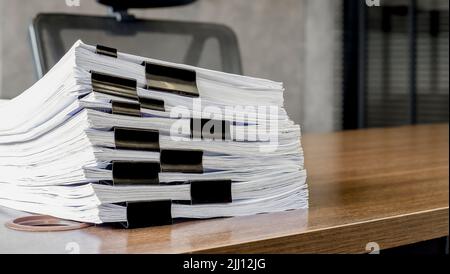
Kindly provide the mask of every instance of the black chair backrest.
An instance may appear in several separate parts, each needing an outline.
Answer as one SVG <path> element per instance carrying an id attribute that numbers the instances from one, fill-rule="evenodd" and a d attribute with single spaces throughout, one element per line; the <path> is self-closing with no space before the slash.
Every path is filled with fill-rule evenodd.
<path id="1" fill-rule="evenodd" d="M 66 14 L 38 14 L 30 27 L 30 36 L 36 67 L 38 79 L 51 69 L 72 45 L 79 39 L 86 43 L 94 45 L 99 44 L 116 48 L 120 51 L 141 56 L 197 66 L 237 74 L 242 74 L 240 54 L 237 38 L 234 32 L 226 26 L 217 24 L 159 20 L 146 20 L 136 19 L 119 21 L 114 17 L 107 17 Z M 113 2 L 115 1 L 98 0 L 104 2 Z"/>
<path id="2" fill-rule="evenodd" d="M 134 8 L 147 8 L 168 7 L 177 6 L 189 4 L 197 0 L 124 0 L 96 0 L 101 4 L 109 6 L 116 10 L 122 10 Z"/>

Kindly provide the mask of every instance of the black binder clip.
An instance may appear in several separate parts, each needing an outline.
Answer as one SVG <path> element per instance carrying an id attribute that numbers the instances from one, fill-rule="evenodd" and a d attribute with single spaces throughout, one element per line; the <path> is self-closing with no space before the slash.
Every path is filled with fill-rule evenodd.
<path id="1" fill-rule="evenodd" d="M 107 56 L 115 58 L 119 57 L 118 56 L 117 51 L 118 53 L 117 49 L 101 45 L 97 45 L 96 48 L 96 54 L 104 55 Z"/>
<path id="2" fill-rule="evenodd" d="M 140 117 L 142 116 L 141 111 L 141 105 L 137 103 L 131 102 L 126 102 L 112 101 L 112 114 L 129 116 Z"/>
<path id="3" fill-rule="evenodd" d="M 127 229 L 140 228 L 154 226 L 169 225 L 173 223 L 172 215 L 171 210 L 172 202 L 169 200 L 163 200 L 161 201 L 139 202 L 127 202 L 126 205 L 127 221 L 121 224 Z"/>
<path id="4" fill-rule="evenodd" d="M 165 104 L 163 100 L 149 98 L 139 97 L 137 93 L 137 81 L 134 79 L 116 76 L 99 72 L 91 71 L 91 82 L 93 91 L 101 93 L 133 100 L 133 102 L 113 102 L 113 114 L 117 114 L 135 116 L 141 116 L 140 108 L 144 108 L 160 111 L 165 111 Z"/>
<path id="5" fill-rule="evenodd" d="M 190 122 L 191 134 L 191 138 L 205 139 L 218 140 L 230 140 L 231 138 L 230 130 L 231 124 L 229 121 L 221 120 L 203 119 L 199 119 L 191 118 Z"/>
<path id="6" fill-rule="evenodd" d="M 128 128 L 124 128 L 116 127 L 114 130 L 115 149 L 136 150 L 151 151 L 160 152 L 159 137 L 159 131 L 153 130 L 149 130 Z"/>
<path id="7" fill-rule="evenodd" d="M 207 204 L 228 203 L 232 203 L 232 184 L 231 180 L 214 180 L 210 181 L 190 181 L 191 204 Z"/>
<path id="8" fill-rule="evenodd" d="M 203 173 L 203 162 L 202 164 L 203 156 L 203 151 L 197 150 L 161 150 L 160 155 L 161 172 L 170 172 L 193 173 Z"/>
<path id="9" fill-rule="evenodd" d="M 121 97 L 138 101 L 137 88 L 137 81 L 134 79 L 116 76 L 98 72 L 91 71 L 91 80 L 93 91 L 110 95 Z"/>
<path id="10" fill-rule="evenodd" d="M 114 114 L 130 116 L 138 117 L 142 117 L 141 108 L 150 109 L 160 111 L 165 111 L 165 105 L 164 101 L 156 99 L 144 98 L 139 98 L 139 102 L 130 102 L 116 101 L 112 101 L 112 113 Z"/>
<path id="11" fill-rule="evenodd" d="M 184 69 L 180 68 L 162 65 L 148 62 L 144 62 L 146 72 L 147 86 L 148 89 L 153 89 L 177 94 L 192 97 L 199 97 L 199 92 L 197 86 L 197 79 L 195 70 Z"/>
<path id="12" fill-rule="evenodd" d="M 112 162 L 113 186 L 124 185 L 152 185 L 159 184 L 159 172 L 161 171 L 160 164 L 155 162 L 137 162 L 117 161 Z"/>
<path id="13" fill-rule="evenodd" d="M 142 108 L 154 110 L 159 111 L 165 111 L 165 103 L 163 100 L 148 98 L 140 97 L 139 100 L 140 105 Z"/>

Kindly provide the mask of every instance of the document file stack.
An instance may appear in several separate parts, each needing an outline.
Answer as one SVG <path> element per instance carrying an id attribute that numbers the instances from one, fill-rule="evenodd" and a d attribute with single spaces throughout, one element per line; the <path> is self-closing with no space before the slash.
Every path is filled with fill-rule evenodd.
<path id="1" fill-rule="evenodd" d="M 241 216 L 308 208 L 308 193 L 300 136 L 300 127 L 290 120 L 283 106 L 283 84 L 272 81 L 230 74 L 130 55 L 105 46 L 91 46 L 78 41 L 54 67 L 49 73 L 15 99 L 0 105 L 0 205 L 19 210 L 87 223 L 121 223 L 128 228 L 170 224 L 177 218 L 207 218 Z"/>

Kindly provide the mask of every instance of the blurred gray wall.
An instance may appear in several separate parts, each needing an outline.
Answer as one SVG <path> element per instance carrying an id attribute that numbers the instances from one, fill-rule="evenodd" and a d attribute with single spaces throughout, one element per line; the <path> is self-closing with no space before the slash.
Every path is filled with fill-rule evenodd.
<path id="1" fill-rule="evenodd" d="M 337 129 L 336 122 L 336 104 L 339 100 L 334 83 L 334 69 L 336 40 L 335 12 L 338 1 L 332 0 L 200 0 L 191 6 L 163 9 L 131 10 L 139 17 L 165 19 L 174 19 L 221 23 L 229 26 L 236 32 L 239 40 L 245 74 L 284 82 L 287 90 L 285 97 L 287 109 L 291 117 L 308 132 L 329 131 Z M 68 7 L 65 0 L 30 1 L 26 0 L 0 0 L 0 98 L 12 98 L 29 87 L 36 81 L 31 52 L 28 39 L 28 26 L 35 15 L 41 12 L 61 12 L 106 15 L 106 8 L 97 4 L 94 0 L 80 0 L 81 5 L 77 7 Z"/>

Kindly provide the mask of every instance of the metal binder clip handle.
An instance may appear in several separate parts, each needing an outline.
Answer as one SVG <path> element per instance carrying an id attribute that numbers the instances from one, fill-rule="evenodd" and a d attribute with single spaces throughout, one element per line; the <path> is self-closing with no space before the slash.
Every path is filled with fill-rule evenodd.
<path id="1" fill-rule="evenodd" d="M 115 149 L 139 150 L 160 152 L 159 136 L 160 138 L 159 131 L 153 130 L 149 130 L 128 128 L 124 128 L 116 127 L 114 129 Z"/>
<path id="2" fill-rule="evenodd" d="M 180 68 L 162 65 L 148 62 L 144 62 L 145 68 L 146 69 L 147 87 L 149 89 L 154 89 L 174 93 L 181 95 L 192 97 L 199 97 L 199 92 L 197 86 L 197 78 L 195 70 L 184 69 Z"/>
<path id="3" fill-rule="evenodd" d="M 170 172 L 193 173 L 203 173 L 203 162 L 202 164 L 203 156 L 203 151 L 197 150 L 161 150 L 160 157 L 161 168 L 162 172 Z"/>
<path id="4" fill-rule="evenodd" d="M 113 183 L 114 186 L 121 185 L 152 185 L 159 184 L 159 173 L 161 169 L 159 163 L 153 162 L 139 162 L 115 161 L 112 163 Z"/>
<path id="5" fill-rule="evenodd" d="M 230 140 L 231 136 L 230 131 L 231 125 L 230 121 L 223 120 L 203 119 L 197 119 L 191 118 L 190 122 L 191 132 L 191 138 L 217 140 Z"/>
<path id="6" fill-rule="evenodd" d="M 91 82 L 93 91 L 110 95 L 117 96 L 138 101 L 137 88 L 137 81 L 134 79 L 116 76 L 104 73 L 96 72 L 91 70 Z"/>
<path id="7" fill-rule="evenodd" d="M 171 211 L 172 201 L 168 200 L 164 200 L 160 201 L 138 202 L 127 202 L 126 205 L 127 218 L 127 222 L 121 224 L 127 229 L 147 227 L 154 226 L 169 225 L 173 223 Z"/>
<path id="8" fill-rule="evenodd" d="M 203 204 L 226 203 L 232 203 L 232 184 L 231 180 L 212 180 L 210 181 L 190 181 L 191 204 Z"/>
<path id="9" fill-rule="evenodd" d="M 141 108 L 140 104 L 131 102 L 126 102 L 112 101 L 112 114 L 119 115 L 131 116 L 136 117 L 140 117 L 142 116 L 141 112 Z"/>
<path id="10" fill-rule="evenodd" d="M 101 45 L 97 45 L 96 48 L 96 53 L 102 55 L 108 56 L 110 57 L 117 58 L 118 56 L 117 49 Z"/>

